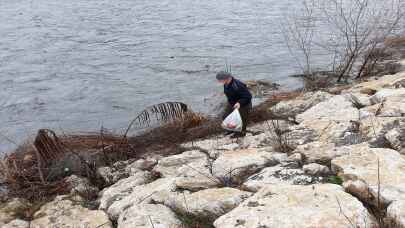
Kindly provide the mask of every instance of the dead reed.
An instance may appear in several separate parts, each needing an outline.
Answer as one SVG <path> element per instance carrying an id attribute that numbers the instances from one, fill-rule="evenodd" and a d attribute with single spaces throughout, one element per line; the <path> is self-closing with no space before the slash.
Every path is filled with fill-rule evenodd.
<path id="1" fill-rule="evenodd" d="M 40 198 L 45 199 L 54 195 L 66 193 L 68 189 L 63 180 L 65 177 L 73 174 L 86 177 L 96 186 L 103 187 L 103 184 L 97 176 L 96 171 L 98 167 L 109 165 L 117 161 L 143 157 L 152 154 L 159 154 L 165 156 L 179 153 L 183 150 L 180 145 L 185 142 L 206 138 L 222 132 L 220 125 L 222 120 L 218 118 L 208 118 L 190 111 L 181 104 L 171 103 L 167 105 L 159 105 L 160 109 L 150 108 L 156 114 L 160 111 L 165 112 L 163 120 L 171 120 L 159 126 L 148 130 L 139 135 L 127 136 L 128 130 L 122 135 L 105 132 L 103 128 L 98 132 L 75 134 L 58 134 L 49 129 L 40 129 L 32 143 L 24 143 L 13 152 L 7 155 L 0 162 L 0 173 L 9 188 L 11 197 L 22 197 L 34 201 Z M 274 116 L 268 111 L 271 106 L 282 100 L 291 99 L 298 96 L 299 92 L 281 92 L 274 95 L 252 110 L 250 121 L 254 123 L 268 120 Z M 128 125 L 128 129 L 136 122 L 140 123 L 144 120 L 149 121 L 150 115 L 145 111 Z M 168 113 L 165 107 L 173 107 L 177 110 Z M 182 118 L 170 118 L 171 113 Z M 182 115 L 178 114 L 183 111 Z"/>

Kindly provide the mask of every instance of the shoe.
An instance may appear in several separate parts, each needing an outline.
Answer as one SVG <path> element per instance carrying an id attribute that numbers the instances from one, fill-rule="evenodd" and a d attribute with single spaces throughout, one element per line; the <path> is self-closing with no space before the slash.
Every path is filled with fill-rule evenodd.
<path id="1" fill-rule="evenodd" d="M 239 138 L 247 136 L 246 135 L 246 133 L 244 132 L 239 132 L 235 133 L 235 134 L 230 137 L 232 138 Z"/>

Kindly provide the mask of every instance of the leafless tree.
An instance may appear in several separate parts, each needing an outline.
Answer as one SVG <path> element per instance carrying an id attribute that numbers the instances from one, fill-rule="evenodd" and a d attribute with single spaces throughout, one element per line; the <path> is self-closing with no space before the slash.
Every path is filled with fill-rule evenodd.
<path id="1" fill-rule="evenodd" d="M 315 23 L 314 16 L 315 3 L 313 0 L 309 1 L 303 1 L 303 8 L 304 10 L 299 13 L 293 10 L 291 15 L 285 15 L 285 22 L 281 24 L 282 34 L 284 36 L 285 42 L 290 52 L 296 60 L 304 75 L 312 75 L 312 54 L 314 42 L 313 43 Z"/>
<path id="2" fill-rule="evenodd" d="M 291 52 L 295 51 L 302 52 L 306 65 L 303 69 L 304 75 L 312 74 L 313 66 L 312 61 L 315 50 L 327 55 L 331 56 L 331 60 L 327 67 L 326 71 L 335 73 L 338 82 L 345 78 L 360 78 L 372 71 L 385 48 L 380 47 L 384 40 L 391 35 L 395 34 L 403 21 L 404 15 L 404 0 L 303 0 L 302 15 L 298 16 L 295 13 L 286 18 L 287 25 L 282 27 L 289 30 L 282 29 L 286 37 L 286 43 Z"/>

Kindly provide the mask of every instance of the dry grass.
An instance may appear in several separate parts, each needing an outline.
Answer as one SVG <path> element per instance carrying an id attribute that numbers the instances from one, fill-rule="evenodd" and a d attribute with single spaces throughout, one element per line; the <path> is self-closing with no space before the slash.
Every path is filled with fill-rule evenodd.
<path id="1" fill-rule="evenodd" d="M 178 153 L 179 149 L 178 143 L 186 139 L 190 135 L 186 133 L 186 129 L 191 129 L 196 125 L 200 125 L 208 121 L 197 115 L 190 118 L 184 119 L 180 122 L 173 122 L 164 126 L 151 130 L 141 135 L 132 137 L 127 137 L 119 135 L 106 134 L 102 131 L 95 133 L 63 135 L 58 135 L 54 132 L 48 129 L 40 129 L 33 143 L 25 143 L 17 148 L 13 153 L 7 155 L 0 163 L 0 174 L 5 179 L 12 196 L 24 197 L 30 200 L 34 200 L 50 197 L 56 194 L 61 194 L 65 193 L 69 190 L 63 180 L 64 177 L 73 174 L 86 177 L 94 184 L 99 186 L 103 185 L 97 176 L 96 171 L 98 167 L 112 164 L 114 162 L 120 160 L 125 160 L 131 158 L 139 158 L 148 153 L 160 153 L 163 155 Z"/>
<path id="2" fill-rule="evenodd" d="M 395 37 L 389 37 L 385 39 L 384 44 L 385 45 L 389 47 L 396 47 L 405 46 L 405 36 L 397 36 Z"/>
<path id="3" fill-rule="evenodd" d="M 0 163 L 0 175 L 3 176 L 10 191 L 11 196 L 23 197 L 33 201 L 40 199 L 45 199 L 55 195 L 65 193 L 69 190 L 63 180 L 66 176 L 74 174 L 86 177 L 95 185 L 103 188 L 103 184 L 97 176 L 96 171 L 98 167 L 109 165 L 117 161 L 133 158 L 141 158 L 152 153 L 166 156 L 182 152 L 181 143 L 206 138 L 223 131 L 219 124 L 223 121 L 218 118 L 208 118 L 195 114 L 190 114 L 180 120 L 174 121 L 134 136 L 126 136 L 108 133 L 103 131 L 77 134 L 58 134 L 48 129 L 39 130 L 34 142 L 23 143 L 14 152 L 7 155 Z M 253 109 L 250 120 L 253 123 L 271 119 L 272 115 L 269 111 L 270 107 L 280 101 L 294 98 L 300 94 L 297 92 L 275 94 L 265 102 Z M 66 172 L 67 164 L 75 165 Z"/>
<path id="4" fill-rule="evenodd" d="M 271 121 L 266 121 L 266 124 L 269 132 L 271 145 L 277 151 L 287 153 L 293 152 L 294 148 L 291 144 L 290 139 L 291 138 L 289 130 L 284 127 L 282 123 L 281 124 L 279 120 L 269 120 Z"/>
<path id="5" fill-rule="evenodd" d="M 249 121 L 252 123 L 257 123 L 272 119 L 277 119 L 281 118 L 281 117 L 274 114 L 270 111 L 270 107 L 274 106 L 276 104 L 281 101 L 290 100 L 294 99 L 299 96 L 302 95 L 302 91 L 292 91 L 288 92 L 279 92 L 274 94 L 269 98 L 265 101 L 257 106 L 255 106 L 249 116 Z"/>

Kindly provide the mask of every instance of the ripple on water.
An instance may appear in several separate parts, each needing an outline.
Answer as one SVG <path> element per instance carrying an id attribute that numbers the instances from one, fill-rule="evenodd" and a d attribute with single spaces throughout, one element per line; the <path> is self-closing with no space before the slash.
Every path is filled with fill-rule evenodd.
<path id="1" fill-rule="evenodd" d="M 277 27 L 283 13 L 278 9 L 287 8 L 296 1 L 262 0 L 241 1 L 227 0 L 220 1 L 168 0 L 157 1 L 143 0 L 132 1 L 126 0 L 77 0 L 73 1 L 57 0 L 2 0 L 0 10 L 0 106 L 0 132 L 5 132 L 12 138 L 18 141 L 35 132 L 38 128 L 47 127 L 63 128 L 73 130 L 87 130 L 98 129 L 102 125 L 118 129 L 126 126 L 135 113 L 152 104 L 173 100 L 189 103 L 195 111 L 208 111 L 211 105 L 204 102 L 205 98 L 221 92 L 221 86 L 216 83 L 214 76 L 216 71 L 223 70 L 226 62 L 232 65 L 232 71 L 242 79 L 272 79 L 286 86 L 295 87 L 297 82 L 285 77 L 295 71 L 291 67 L 291 58 L 283 45 L 283 38 Z M 0 136 L 0 153 L 9 143 Z"/>

